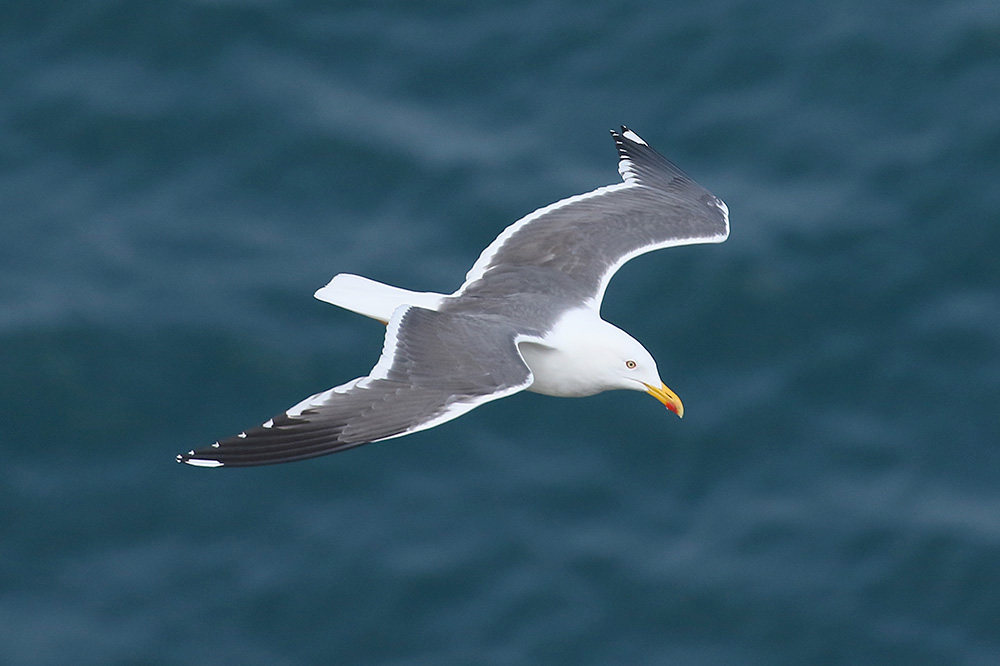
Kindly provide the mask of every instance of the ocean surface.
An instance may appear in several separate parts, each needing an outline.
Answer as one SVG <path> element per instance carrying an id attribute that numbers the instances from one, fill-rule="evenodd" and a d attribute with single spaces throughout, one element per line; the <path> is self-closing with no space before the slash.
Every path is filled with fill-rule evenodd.
<path id="1" fill-rule="evenodd" d="M 693 665 L 997 665 L 1000 657 L 1000 7 L 995 0 L 795 2 L 791 0 L 382 2 L 41 1 L 6 6 L 0 35 L 0 663 L 15 665 Z M 602 314 L 643 342 L 687 407 L 682 421 L 642 394 L 617 392 L 574 401 L 519 393 L 435 429 L 312 461 L 250 469 L 198 469 L 174 463 L 174 455 L 250 427 L 318 391 L 368 372 L 382 347 L 381 325 L 311 298 L 336 272 L 352 272 L 413 289 L 450 292 L 500 229 L 542 205 L 618 180 L 610 128 L 626 124 L 730 205 L 732 233 L 727 243 L 668 249 L 629 262 L 610 285 Z"/>

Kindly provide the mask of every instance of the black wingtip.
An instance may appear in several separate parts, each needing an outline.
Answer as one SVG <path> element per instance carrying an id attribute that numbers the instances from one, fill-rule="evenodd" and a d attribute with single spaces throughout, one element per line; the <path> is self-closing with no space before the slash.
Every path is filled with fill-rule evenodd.
<path id="1" fill-rule="evenodd" d="M 183 463 L 197 467 L 219 467 L 224 466 L 224 463 L 220 461 L 205 457 L 205 458 L 199 456 L 198 452 L 192 450 L 185 454 L 179 454 L 175 457 L 176 463 Z"/>
<path id="2" fill-rule="evenodd" d="M 610 130 L 619 153 L 620 159 L 630 159 L 634 156 L 646 151 L 655 153 L 641 137 L 627 126 L 621 125 L 619 130 Z"/>
<path id="3" fill-rule="evenodd" d="M 611 129 L 610 133 L 614 141 L 620 160 L 627 158 L 627 153 L 625 141 L 623 134 L 628 130 L 626 126 L 622 125 L 619 130 Z"/>

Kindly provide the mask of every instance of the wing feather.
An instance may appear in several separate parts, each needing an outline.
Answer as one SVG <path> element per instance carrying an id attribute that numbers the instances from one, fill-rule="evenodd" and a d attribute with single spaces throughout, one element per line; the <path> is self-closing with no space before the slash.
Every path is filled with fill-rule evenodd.
<path id="1" fill-rule="evenodd" d="M 494 317 L 443 313 L 407 305 L 396 310 L 387 328 L 385 347 L 371 375 L 309 397 L 268 422 L 199 450 L 177 456 L 178 461 L 201 466 L 251 466 L 294 461 L 319 456 L 429 428 L 452 419 L 484 403 L 526 388 L 533 379 L 517 348 L 518 334 L 513 328 Z"/>
<path id="2" fill-rule="evenodd" d="M 513 269 L 523 273 L 529 267 L 546 272 L 554 286 L 568 277 L 574 280 L 598 308 L 610 278 L 628 260 L 644 253 L 671 246 L 725 241 L 729 233 L 728 209 L 724 203 L 694 181 L 675 165 L 650 147 L 632 131 L 623 126 L 619 132 L 612 131 L 619 155 L 619 171 L 624 181 L 565 199 L 535 211 L 506 228 L 483 252 L 467 275 L 465 284 L 452 296 L 500 297 L 510 288 L 497 279 Z M 535 289 L 545 290 L 544 283 Z"/>

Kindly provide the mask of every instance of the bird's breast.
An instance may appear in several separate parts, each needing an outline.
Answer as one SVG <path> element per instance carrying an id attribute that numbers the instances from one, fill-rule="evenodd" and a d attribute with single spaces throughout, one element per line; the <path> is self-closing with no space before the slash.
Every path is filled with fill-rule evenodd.
<path id="1" fill-rule="evenodd" d="M 586 366 L 570 352 L 539 343 L 523 342 L 518 345 L 522 356 L 532 372 L 535 379 L 527 390 L 541 394 L 562 397 L 580 397 L 592 395 L 600 392 L 606 388 L 591 380 L 586 373 L 580 370 Z"/>

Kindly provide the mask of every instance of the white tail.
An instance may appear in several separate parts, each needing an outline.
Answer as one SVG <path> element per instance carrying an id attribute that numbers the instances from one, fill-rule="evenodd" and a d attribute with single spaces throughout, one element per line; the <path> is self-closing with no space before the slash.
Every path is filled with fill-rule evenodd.
<path id="1" fill-rule="evenodd" d="M 384 323 L 388 322 L 396 308 L 402 305 L 413 305 L 433 310 L 437 309 L 444 295 L 431 292 L 416 292 L 395 287 L 353 274 L 338 274 L 325 286 L 316 291 L 314 295 L 317 299 L 380 321 Z"/>

